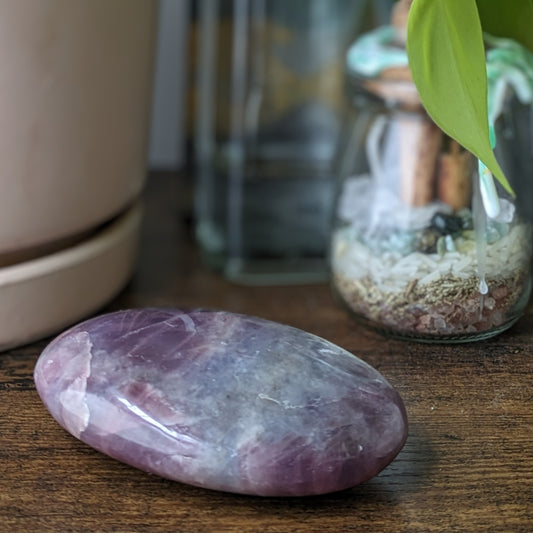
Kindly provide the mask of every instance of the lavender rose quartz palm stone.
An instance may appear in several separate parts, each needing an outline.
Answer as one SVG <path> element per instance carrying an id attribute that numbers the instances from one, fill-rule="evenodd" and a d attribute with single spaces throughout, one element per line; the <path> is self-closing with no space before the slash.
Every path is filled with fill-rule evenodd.
<path id="1" fill-rule="evenodd" d="M 35 381 L 39 394 L 54 418 L 71 434 L 105 454 L 146 471 L 181 482 L 211 489 L 262 496 L 306 496 L 350 488 L 378 474 L 400 452 L 407 435 L 406 413 L 400 396 L 375 369 L 336 345 L 304 331 L 262 319 L 220 311 L 164 309 L 153 308 L 122 311 L 93 318 L 62 333 L 45 348 L 35 367 Z"/>

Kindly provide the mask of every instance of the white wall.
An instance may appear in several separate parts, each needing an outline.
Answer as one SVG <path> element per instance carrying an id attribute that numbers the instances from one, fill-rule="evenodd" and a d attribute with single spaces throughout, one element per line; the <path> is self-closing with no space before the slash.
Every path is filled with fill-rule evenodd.
<path id="1" fill-rule="evenodd" d="M 160 0 L 159 27 L 155 70 L 154 93 L 149 154 L 149 167 L 153 169 L 178 169 L 184 161 L 184 95 L 186 80 L 187 42 L 187 36 L 189 17 L 189 0 Z"/>

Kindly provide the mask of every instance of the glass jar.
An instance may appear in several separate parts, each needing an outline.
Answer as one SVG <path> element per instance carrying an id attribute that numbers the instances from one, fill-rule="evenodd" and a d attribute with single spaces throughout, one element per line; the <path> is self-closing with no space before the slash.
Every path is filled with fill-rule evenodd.
<path id="1" fill-rule="evenodd" d="M 328 277 L 327 256 L 335 183 L 334 162 L 342 121 L 343 64 L 346 50 L 358 33 L 364 3 L 344 0 L 203 0 L 199 2 L 198 81 L 195 140 L 196 186 L 196 235 L 206 261 L 233 282 L 258 285 L 326 281 Z"/>
<path id="2" fill-rule="evenodd" d="M 520 102 L 509 89 L 493 124 L 497 141 L 495 154 L 517 195 L 516 200 L 497 184 L 490 217 L 480 191 L 477 159 L 439 129 L 424 111 L 406 65 L 400 68 L 396 64 L 388 75 L 381 70 L 378 75 L 365 77 L 350 72 L 348 90 L 356 114 L 350 128 L 349 141 L 343 151 L 340 167 L 341 178 L 335 212 L 336 216 L 330 250 L 331 275 L 335 293 L 350 312 L 368 325 L 392 336 L 429 342 L 462 342 L 488 338 L 510 327 L 522 314 L 529 298 L 531 287 L 532 222 L 530 200 L 532 192 L 525 169 L 531 168 L 531 102 Z"/>

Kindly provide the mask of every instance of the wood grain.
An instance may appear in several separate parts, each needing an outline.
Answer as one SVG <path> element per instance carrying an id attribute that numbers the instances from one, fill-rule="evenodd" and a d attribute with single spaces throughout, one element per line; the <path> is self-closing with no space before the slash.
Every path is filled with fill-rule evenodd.
<path id="1" fill-rule="evenodd" d="M 192 238 L 189 183 L 185 175 L 153 174 L 146 192 L 146 213 L 140 258 L 134 280 L 107 309 L 156 305 L 218 308 L 257 315 L 299 327 L 328 339 L 348 349 L 379 369 L 401 393 L 409 413 L 410 431 L 407 444 L 395 461 L 376 478 L 354 489 L 325 496 L 297 499 L 256 498 L 208 491 L 151 476 L 102 455 L 70 436 L 49 417 L 36 392 L 32 380 L 33 365 L 47 340 L 0 354 L 0 532 L 68 532 L 307 532 L 509 532 L 533 532 L 533 315 L 533 306 L 512 330 L 488 341 L 458 346 L 416 344 L 387 339 L 355 323 L 333 300 L 327 285 L 264 288 L 235 286 L 203 267 Z"/>

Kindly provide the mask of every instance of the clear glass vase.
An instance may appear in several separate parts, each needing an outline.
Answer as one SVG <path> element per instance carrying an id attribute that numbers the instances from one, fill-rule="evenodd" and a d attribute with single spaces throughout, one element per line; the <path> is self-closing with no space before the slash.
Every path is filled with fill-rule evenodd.
<path id="1" fill-rule="evenodd" d="M 408 75 L 397 77 L 350 77 L 349 95 L 354 105 L 354 115 L 349 128 L 350 134 L 340 162 L 340 180 L 330 252 L 331 275 L 335 293 L 352 314 L 368 325 L 392 336 L 428 342 L 462 342 L 488 338 L 510 327 L 523 313 L 531 292 L 531 256 L 532 234 L 531 199 L 531 110 L 529 104 L 520 103 L 510 90 L 493 125 L 497 141 L 495 153 L 515 192 L 515 198 L 497 185 L 490 212 L 480 190 L 477 159 L 441 131 L 425 113 L 413 84 Z"/>
<path id="2" fill-rule="evenodd" d="M 358 34 L 364 3 L 344 0 L 203 0 L 199 4 L 200 21 L 195 149 L 197 177 L 196 184 L 196 235 L 204 256 L 208 263 L 234 282 L 261 285 L 326 281 L 328 276 L 327 255 L 335 183 L 334 160 L 342 122 L 343 60 L 348 46 Z"/>

